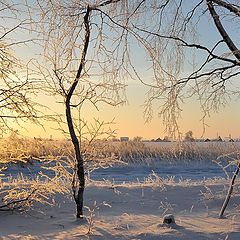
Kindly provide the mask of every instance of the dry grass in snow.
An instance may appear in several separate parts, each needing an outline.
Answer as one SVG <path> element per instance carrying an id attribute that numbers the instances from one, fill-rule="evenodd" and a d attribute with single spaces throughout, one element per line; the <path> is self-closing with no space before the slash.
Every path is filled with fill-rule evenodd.
<path id="1" fill-rule="evenodd" d="M 226 190 L 226 180 L 222 179 L 209 180 L 205 181 L 188 181 L 174 182 L 169 179 L 157 179 L 155 183 L 149 179 L 143 183 L 115 184 L 108 182 L 99 182 L 89 181 L 86 189 L 85 198 L 85 204 L 87 205 L 85 209 L 85 219 L 76 221 L 74 211 L 74 203 L 70 196 L 56 195 L 56 201 L 55 206 L 35 205 L 34 209 L 25 213 L 15 212 L 0 212 L 0 233 L 1 239 L 97 239 L 131 239 L 148 240 L 161 239 L 165 240 L 170 239 L 194 240 L 207 239 L 219 239 L 240 240 L 240 210 L 239 212 L 240 196 L 238 186 L 236 186 L 234 195 L 227 210 L 225 219 L 218 219 L 218 213 L 224 198 Z M 171 213 L 175 215 L 176 225 L 171 228 L 162 225 L 162 216 L 167 213 Z"/>
<path id="2" fill-rule="evenodd" d="M 143 181 L 116 184 L 110 181 L 88 181 L 85 193 L 85 220 L 75 221 L 75 204 L 71 196 L 70 185 L 74 163 L 72 149 L 67 141 L 58 141 L 26 140 L 14 138 L 0 144 L 1 154 L 0 177 L 1 205 L 28 198 L 26 202 L 19 202 L 22 204 L 10 204 L 14 211 L 9 211 L 9 207 L 0 208 L 0 239 L 99 239 L 133 239 L 146 240 L 163 239 L 198 240 L 203 239 L 240 240 L 240 194 L 239 181 L 235 186 L 233 196 L 227 209 L 225 219 L 219 219 L 218 214 L 226 194 L 229 181 L 221 178 L 202 180 L 176 180 L 172 177 L 163 179 L 153 172 Z M 202 146 L 185 144 L 180 147 L 156 145 L 149 146 L 142 143 L 131 143 L 125 144 L 104 142 L 100 144 L 97 140 L 90 150 L 83 153 L 85 157 L 89 172 L 100 167 L 107 167 L 119 162 L 124 163 L 145 164 L 155 160 L 165 163 L 175 159 L 180 162 L 192 159 L 195 165 L 196 160 L 202 164 L 223 154 L 223 159 L 217 159 L 223 170 L 236 162 L 236 155 L 232 148 L 234 145 Z M 11 169 L 25 170 L 32 164 L 34 170 L 39 170 L 38 175 L 27 177 L 21 174 L 11 177 L 4 175 L 4 173 L 11 173 Z M 176 225 L 170 228 L 163 225 L 162 220 L 163 216 L 168 213 L 175 214 Z M 225 155 L 233 151 L 231 155 Z"/>

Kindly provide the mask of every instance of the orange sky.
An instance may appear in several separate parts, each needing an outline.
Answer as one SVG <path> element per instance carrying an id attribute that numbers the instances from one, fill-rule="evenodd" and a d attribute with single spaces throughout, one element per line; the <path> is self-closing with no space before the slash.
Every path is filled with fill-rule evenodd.
<path id="1" fill-rule="evenodd" d="M 147 89 L 141 83 L 135 82 L 136 83 L 131 82 L 127 88 L 128 103 L 122 106 L 115 107 L 107 106 L 100 106 L 99 111 L 96 110 L 93 106 L 87 105 L 83 110 L 84 119 L 91 122 L 93 118 L 98 118 L 103 121 L 107 122 L 113 119 L 115 123 L 111 128 L 117 130 L 117 137 L 124 136 L 128 136 L 132 138 L 136 136 L 141 136 L 145 139 L 155 139 L 159 137 L 162 138 L 168 134 L 164 131 L 164 127 L 161 120 L 157 115 L 157 109 L 155 109 L 155 114 L 151 122 L 145 123 L 142 104 L 144 103 L 145 95 Z M 238 102 L 232 101 L 228 107 L 221 109 L 219 113 L 212 113 L 211 117 L 205 120 L 210 127 L 206 127 L 204 138 L 216 138 L 217 134 L 223 138 L 228 137 L 230 133 L 233 138 L 240 138 L 240 129 L 239 125 L 240 121 L 240 113 L 238 110 Z M 201 121 L 202 114 L 199 105 L 196 101 L 191 100 L 184 105 L 183 106 L 182 118 L 179 120 L 180 130 L 183 134 L 192 129 L 195 138 L 200 138 L 203 132 L 203 126 Z M 51 135 L 55 138 L 63 138 L 60 132 L 54 129 L 59 128 L 54 122 L 44 122 L 45 130 L 41 127 L 28 123 L 22 125 L 26 128 L 20 130 L 21 134 L 31 137 L 48 137 Z M 47 98 L 42 96 L 38 99 L 44 104 L 46 104 L 53 109 L 53 110 L 64 114 L 64 106 L 56 102 L 56 99 L 52 98 Z"/>

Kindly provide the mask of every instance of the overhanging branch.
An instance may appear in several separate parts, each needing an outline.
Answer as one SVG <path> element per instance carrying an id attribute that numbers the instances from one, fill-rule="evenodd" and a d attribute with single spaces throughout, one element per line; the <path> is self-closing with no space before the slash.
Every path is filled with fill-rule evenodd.
<path id="1" fill-rule="evenodd" d="M 234 5 L 221 0 L 212 0 L 212 1 L 220 6 L 221 6 L 227 9 L 231 12 L 232 12 L 238 16 L 240 16 L 240 9 L 234 6 Z"/>
<path id="2" fill-rule="evenodd" d="M 218 30 L 224 41 L 227 45 L 228 47 L 236 58 L 240 61 L 240 52 L 239 50 L 234 43 L 228 34 L 225 30 L 220 20 L 219 16 L 215 10 L 213 4 L 211 0 L 207 0 L 208 9 L 211 15 Z"/>

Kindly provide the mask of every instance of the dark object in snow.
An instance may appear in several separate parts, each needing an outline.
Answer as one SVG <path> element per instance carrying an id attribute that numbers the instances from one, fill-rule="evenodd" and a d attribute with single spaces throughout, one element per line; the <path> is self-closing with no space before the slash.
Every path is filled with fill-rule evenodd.
<path id="1" fill-rule="evenodd" d="M 175 224 L 175 219 L 173 215 L 172 214 L 168 214 L 164 216 L 163 219 L 163 224 Z"/>

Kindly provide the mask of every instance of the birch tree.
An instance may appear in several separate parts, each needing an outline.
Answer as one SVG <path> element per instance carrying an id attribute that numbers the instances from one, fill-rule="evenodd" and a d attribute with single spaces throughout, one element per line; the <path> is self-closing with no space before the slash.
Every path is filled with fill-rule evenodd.
<path id="1" fill-rule="evenodd" d="M 214 110 L 218 109 L 227 99 L 227 83 L 239 75 L 239 55 L 236 45 L 221 23 L 226 20 L 231 22 L 231 27 L 237 28 L 239 19 L 239 8 L 238 1 L 206 0 L 187 1 L 167 0 L 106 0 L 62 1 L 58 0 L 50 1 L 37 0 L 36 4 L 40 10 L 38 17 L 42 23 L 40 31 L 44 39 L 44 54 L 45 68 L 41 67 L 41 72 L 47 84 L 46 90 L 51 94 L 61 96 L 65 109 L 65 115 L 69 133 L 75 150 L 76 170 L 76 178 L 73 182 L 72 189 L 77 208 L 77 218 L 81 218 L 83 214 L 83 195 L 85 186 L 84 161 L 81 151 L 81 145 L 77 136 L 74 111 L 85 104 L 91 104 L 98 109 L 102 102 L 115 106 L 121 103 L 125 100 L 124 88 L 127 81 L 132 78 L 137 79 L 149 87 L 148 97 L 145 103 L 145 116 L 150 120 L 154 111 L 152 106 L 156 101 L 160 106 L 160 112 L 167 131 L 173 134 L 179 129 L 177 120 L 181 112 L 181 101 L 190 96 L 197 95 L 205 115 Z M 197 33 L 199 25 L 203 21 L 213 25 L 218 33 L 219 39 L 201 43 L 198 42 Z M 143 57 L 147 61 L 134 57 L 139 50 L 144 51 Z M 192 56 L 200 52 L 201 56 L 196 62 Z M 148 78 L 142 73 L 145 69 L 150 74 Z M 184 71 L 186 68 L 192 72 Z"/>
<path id="2" fill-rule="evenodd" d="M 21 48 L 22 45 L 26 45 L 34 40 L 31 38 L 26 38 L 18 39 L 17 34 L 27 32 L 27 29 L 30 25 L 30 21 L 24 4 L 20 2 L 16 3 L 12 2 L 0 1 L 0 116 L 1 134 L 5 133 L 6 130 L 12 130 L 12 123 L 14 122 L 19 124 L 22 121 L 30 120 L 36 122 L 38 113 L 37 104 L 31 98 L 35 91 L 37 91 L 35 83 L 31 78 L 28 63 L 24 63 L 24 61 L 18 57 L 14 51 L 17 48 Z M 24 19 L 21 15 L 24 14 Z"/>
<path id="3" fill-rule="evenodd" d="M 81 143 L 77 135 L 77 125 L 75 121 L 75 112 L 85 104 L 91 104 L 98 110 L 102 103 L 114 106 L 125 102 L 125 93 L 124 89 L 127 80 L 134 78 L 140 79 L 140 75 L 133 60 L 133 52 L 136 52 L 139 46 L 151 53 L 151 48 L 143 38 L 138 34 L 139 30 L 135 27 L 136 25 L 145 26 L 145 19 L 149 23 L 154 15 L 155 7 L 157 2 L 150 1 L 105 0 L 87 1 L 36 1 L 41 12 L 40 18 L 42 23 L 40 32 L 42 32 L 45 39 L 44 46 L 45 68 L 41 67 L 41 73 L 46 81 L 47 85 L 46 89 L 50 94 L 61 96 L 65 109 L 65 115 L 70 137 L 75 149 L 76 173 L 76 177 L 73 181 L 72 186 L 73 195 L 77 206 L 76 217 L 81 219 L 83 215 L 83 196 L 85 185 L 84 160 L 81 151 Z"/>
<path id="4" fill-rule="evenodd" d="M 171 0 L 167 1 L 160 1 L 159 6 L 156 11 L 162 24 L 156 25 L 149 28 L 138 28 L 142 33 L 143 38 L 147 38 L 151 45 L 162 45 L 155 49 L 152 60 L 152 65 L 155 70 L 155 78 L 151 81 L 145 81 L 144 83 L 149 86 L 148 98 L 145 103 L 145 117 L 150 120 L 154 112 L 153 107 L 154 104 L 159 105 L 159 114 L 163 119 L 167 132 L 173 135 L 179 130 L 177 120 L 181 114 L 183 102 L 187 99 L 193 97 L 197 98 L 203 113 L 203 131 L 205 128 L 205 119 L 213 112 L 224 106 L 233 98 L 239 96 L 239 87 L 237 80 L 240 73 L 239 68 L 240 63 L 239 52 L 239 14 L 240 8 L 239 1 L 231 0 L 233 1 L 214 0 L 178 1 Z"/>

